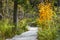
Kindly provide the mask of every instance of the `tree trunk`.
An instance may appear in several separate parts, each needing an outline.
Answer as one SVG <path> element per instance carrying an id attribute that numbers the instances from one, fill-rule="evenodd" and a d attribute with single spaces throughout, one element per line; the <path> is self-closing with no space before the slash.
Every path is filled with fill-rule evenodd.
<path id="1" fill-rule="evenodd" d="M 0 12 L 2 15 L 2 0 L 0 0 Z"/>
<path id="2" fill-rule="evenodd" d="M 0 20 L 2 20 L 3 9 L 2 8 L 2 0 L 0 0 Z"/>
<path id="3" fill-rule="evenodd" d="M 13 18 L 13 22 L 16 28 L 17 26 L 17 0 L 14 0 L 14 9 Z"/>
<path id="4" fill-rule="evenodd" d="M 57 5 L 57 12 L 59 12 L 60 0 L 56 1 L 58 2 Z"/>

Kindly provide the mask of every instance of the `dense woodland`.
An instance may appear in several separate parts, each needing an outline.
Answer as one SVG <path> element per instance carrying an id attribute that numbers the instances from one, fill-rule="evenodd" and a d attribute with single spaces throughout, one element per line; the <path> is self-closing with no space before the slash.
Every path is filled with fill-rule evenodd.
<path id="1" fill-rule="evenodd" d="M 53 10 L 56 14 L 58 16 L 55 21 L 54 19 L 55 22 L 56 20 L 57 25 L 59 25 L 58 27 L 60 27 L 60 24 L 59 26 L 60 20 L 59 22 L 60 18 L 60 0 L 0 0 L 0 32 L 1 30 L 0 37 L 1 35 L 0 39 L 3 40 L 7 38 L 10 38 L 17 34 L 21 34 L 23 32 L 28 31 L 27 27 L 25 26 L 36 26 L 41 25 L 40 26 L 43 24 L 39 24 L 37 25 L 37 21 L 35 20 L 41 16 L 40 14 L 39 16 L 40 11 L 39 13 L 40 8 L 37 6 L 41 3 L 44 5 L 42 6 L 46 5 L 49 6 L 45 3 L 51 3 L 51 5 L 52 9 L 50 10 Z M 39 37 L 37 38 L 40 40 Z M 48 12 L 50 12 L 49 10 Z M 43 4 L 44 3 L 46 4 Z M 48 9 L 49 9 L 49 8 L 48 7 Z M 43 10 L 44 10 L 44 9 L 43 8 Z M 44 13 L 45 13 L 45 12 L 44 11 Z M 52 25 L 52 24 L 51 23 L 51 25 Z M 3 31 L 3 29 L 4 29 L 4 30 Z M 39 29 L 39 31 L 40 31 L 40 30 Z M 51 30 L 50 29 L 50 31 L 51 31 Z M 43 34 L 43 33 L 42 32 L 42 34 Z M 7 34 L 8 34 L 8 35 L 7 36 Z M 40 34 L 39 33 L 39 35 L 40 35 Z M 42 40 L 42 39 L 41 38 L 41 40 Z"/>

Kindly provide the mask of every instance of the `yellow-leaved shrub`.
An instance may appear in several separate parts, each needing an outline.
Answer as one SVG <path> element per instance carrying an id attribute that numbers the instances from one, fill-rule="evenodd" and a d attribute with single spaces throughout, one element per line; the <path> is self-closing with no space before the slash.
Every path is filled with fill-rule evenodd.
<path id="1" fill-rule="evenodd" d="M 51 3 L 45 2 L 47 3 L 41 3 L 38 5 L 39 13 L 39 18 L 37 19 L 38 29 L 38 40 L 55 40 L 57 37 L 57 26 L 55 21 L 54 20 L 56 16 L 56 13 L 53 11 Z"/>
<path id="2" fill-rule="evenodd" d="M 48 21 L 53 19 L 53 17 L 54 11 L 52 11 L 51 4 L 51 3 L 46 4 L 42 3 L 38 5 L 39 13 L 39 20 L 37 20 L 41 23 L 45 21 Z"/>

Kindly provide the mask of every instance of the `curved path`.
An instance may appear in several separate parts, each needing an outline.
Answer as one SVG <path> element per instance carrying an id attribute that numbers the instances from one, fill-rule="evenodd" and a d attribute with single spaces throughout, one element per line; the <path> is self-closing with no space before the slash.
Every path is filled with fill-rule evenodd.
<path id="1" fill-rule="evenodd" d="M 29 29 L 28 27 L 29 31 L 25 32 L 20 35 L 17 35 L 11 39 L 6 39 L 9 40 L 37 40 L 37 29 L 39 28 L 35 27 L 29 27 Z"/>

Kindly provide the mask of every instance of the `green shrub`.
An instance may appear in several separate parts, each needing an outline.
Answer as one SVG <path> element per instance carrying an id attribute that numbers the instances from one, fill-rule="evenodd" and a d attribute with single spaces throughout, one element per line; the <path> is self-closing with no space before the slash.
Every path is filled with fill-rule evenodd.
<path id="1" fill-rule="evenodd" d="M 6 38 L 12 38 L 14 36 L 22 33 L 22 32 L 24 32 L 28 30 L 26 26 L 27 26 L 26 19 L 20 20 L 20 22 L 18 22 L 18 26 L 16 28 L 14 27 L 13 23 L 9 23 L 9 19 L 4 19 L 0 21 L 0 40 L 6 39 Z M 15 28 L 15 29 L 14 28 Z"/>
<path id="2" fill-rule="evenodd" d="M 57 31 L 55 27 L 51 28 L 50 26 L 48 29 L 42 30 L 38 30 L 38 40 L 56 40 L 57 36 Z"/>
<path id="3" fill-rule="evenodd" d="M 12 37 L 12 34 L 10 33 L 14 33 L 12 31 L 12 27 L 14 27 L 13 24 L 9 24 L 9 23 L 8 19 L 3 19 L 5 20 L 0 21 L 0 29 L 1 35 L 0 33 L 1 37 L 5 38 L 10 37 Z"/>
<path id="4" fill-rule="evenodd" d="M 19 20 L 18 23 L 17 30 L 18 28 L 17 33 L 18 34 L 19 34 L 23 32 L 28 31 L 27 26 L 28 26 L 27 21 L 27 19 L 21 19 L 23 20 Z"/>
<path id="5" fill-rule="evenodd" d="M 56 40 L 58 36 L 58 27 L 56 22 L 53 21 L 51 22 L 52 21 L 48 22 L 48 25 L 45 25 L 44 23 L 39 26 L 38 33 L 38 40 Z"/>

